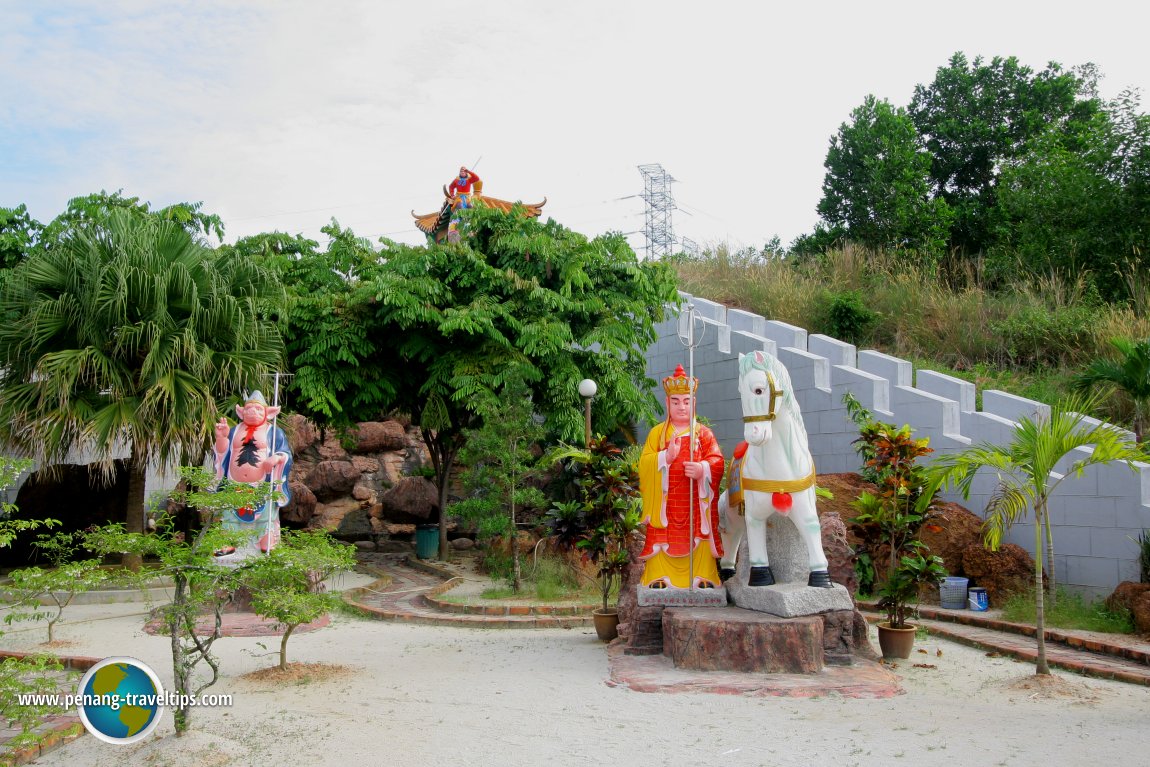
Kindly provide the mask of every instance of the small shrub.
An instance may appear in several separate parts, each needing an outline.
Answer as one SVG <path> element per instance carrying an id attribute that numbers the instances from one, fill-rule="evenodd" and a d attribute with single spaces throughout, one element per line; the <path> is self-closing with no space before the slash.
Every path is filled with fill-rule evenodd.
<path id="1" fill-rule="evenodd" d="M 840 292 L 826 292 L 826 325 L 828 334 L 841 340 L 857 344 L 866 340 L 872 328 L 879 318 L 878 314 L 867 306 L 861 294 L 855 290 Z"/>
<path id="2" fill-rule="evenodd" d="M 537 561 L 534 569 L 529 578 L 533 583 L 536 596 L 541 600 L 552 601 L 567 598 L 583 590 L 585 584 L 580 583 L 578 575 L 570 565 L 552 556 L 542 556 Z"/>
<path id="3" fill-rule="evenodd" d="M 60 689 L 63 669 L 58 659 L 47 655 L 40 655 L 24 658 L 6 658 L 0 661 L 0 718 L 10 732 L 15 732 L 0 749 L 0 763 L 7 764 L 18 763 L 7 759 L 21 748 L 34 745 L 45 735 L 35 730 L 46 717 L 65 713 L 61 707 L 43 704 L 19 703 L 19 695 L 45 695 Z"/>
<path id="4" fill-rule="evenodd" d="M 513 576 L 514 563 L 510 554 L 490 548 L 485 553 L 481 562 L 481 569 L 493 579 L 510 581 Z"/>
<path id="5" fill-rule="evenodd" d="M 1072 365 L 1081 361 L 1082 351 L 1093 346 L 1097 335 L 1098 311 L 1097 307 L 1079 306 L 1051 310 L 1044 307 L 1026 306 L 1010 316 L 992 324 L 991 328 L 1001 339 L 1010 364 L 1028 368 L 1046 365 Z"/>
<path id="6" fill-rule="evenodd" d="M 1145 583 L 1150 583 L 1150 531 L 1143 530 L 1135 540 L 1139 547 L 1139 556 L 1140 582 Z"/>

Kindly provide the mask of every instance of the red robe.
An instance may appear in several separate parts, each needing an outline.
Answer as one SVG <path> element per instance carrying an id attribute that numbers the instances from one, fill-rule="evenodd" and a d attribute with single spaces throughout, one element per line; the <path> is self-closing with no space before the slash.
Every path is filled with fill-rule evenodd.
<path id="1" fill-rule="evenodd" d="M 664 566 L 653 561 L 661 555 L 678 560 L 695 554 L 695 575 L 718 584 L 717 569 L 713 561 L 724 553 L 718 530 L 718 506 L 719 488 L 724 468 L 724 461 L 716 440 L 708 427 L 696 423 L 696 447 L 694 460 L 706 462 L 710 466 L 709 480 L 703 488 L 686 477 L 683 464 L 690 459 L 686 430 L 676 438 L 680 440 L 681 448 L 675 460 L 667 467 L 665 451 L 668 436 L 675 432 L 670 422 L 664 422 L 649 433 L 640 462 L 640 478 L 644 520 L 649 523 L 640 559 L 648 563 L 643 580 L 644 585 L 665 576 L 671 578 L 673 587 L 686 588 L 685 578 L 675 578 Z M 691 539 L 691 493 L 693 487 L 696 493 L 694 501 L 694 543 Z M 676 569 L 686 572 L 681 562 Z"/>

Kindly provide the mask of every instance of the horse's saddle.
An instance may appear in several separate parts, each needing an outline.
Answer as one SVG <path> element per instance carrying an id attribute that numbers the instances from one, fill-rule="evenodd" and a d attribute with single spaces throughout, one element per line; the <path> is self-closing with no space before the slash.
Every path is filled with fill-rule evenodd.
<path id="1" fill-rule="evenodd" d="M 740 515 L 744 515 L 743 484 L 743 466 L 749 445 L 746 441 L 742 441 L 735 449 L 728 476 L 728 503 L 730 508 L 737 509 Z"/>
<path id="2" fill-rule="evenodd" d="M 791 508 L 791 494 L 803 491 L 814 486 L 816 482 L 816 471 L 812 460 L 809 475 L 797 479 L 785 480 L 773 480 L 745 477 L 744 468 L 749 445 L 745 440 L 736 447 L 728 477 L 728 504 L 730 509 L 737 509 L 740 516 L 745 515 L 744 491 L 772 493 L 772 502 L 777 511 L 784 513 Z"/>

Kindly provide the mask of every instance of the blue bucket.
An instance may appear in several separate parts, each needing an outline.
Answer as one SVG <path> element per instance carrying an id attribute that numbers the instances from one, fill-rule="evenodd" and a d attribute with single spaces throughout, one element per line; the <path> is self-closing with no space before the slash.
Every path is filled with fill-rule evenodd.
<path id="1" fill-rule="evenodd" d="M 982 587 L 972 587 L 968 589 L 968 604 L 970 610 L 979 611 L 987 611 L 989 604 L 986 589 Z"/>
<path id="2" fill-rule="evenodd" d="M 964 577 L 951 576 L 945 578 L 940 585 L 940 607 L 947 609 L 966 609 L 968 601 L 968 579 Z"/>

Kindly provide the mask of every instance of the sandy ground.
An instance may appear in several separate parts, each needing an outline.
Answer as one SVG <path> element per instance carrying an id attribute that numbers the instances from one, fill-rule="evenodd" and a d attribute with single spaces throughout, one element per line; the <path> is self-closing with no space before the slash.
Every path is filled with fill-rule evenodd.
<path id="1" fill-rule="evenodd" d="M 1145 728 L 1150 716 L 1150 688 L 1060 674 L 1052 690 L 1031 685 L 1032 667 L 939 639 L 919 640 L 926 652 L 898 669 L 906 693 L 886 700 L 757 698 L 703 693 L 648 694 L 607 686 L 607 654 L 592 630 L 481 630 L 390 624 L 337 614 L 328 627 L 290 639 L 291 661 L 322 666 L 300 669 L 287 680 L 265 670 L 276 663 L 277 638 L 223 638 L 215 644 L 226 676 L 208 692 L 233 694 L 232 707 L 194 709 L 190 734 L 175 738 L 170 712 L 149 740 L 128 746 L 105 745 L 89 735 L 40 757 L 37 765 L 377 765 L 712 765 L 867 765 L 884 763 L 926 765 L 1146 765 Z M 168 639 L 143 633 L 141 605 L 70 607 L 68 623 L 58 630 L 68 652 L 95 656 L 128 655 L 148 663 L 168 686 L 172 680 Z M 43 631 L 22 630 L 5 634 L 2 646 L 30 649 L 43 639 Z"/>

